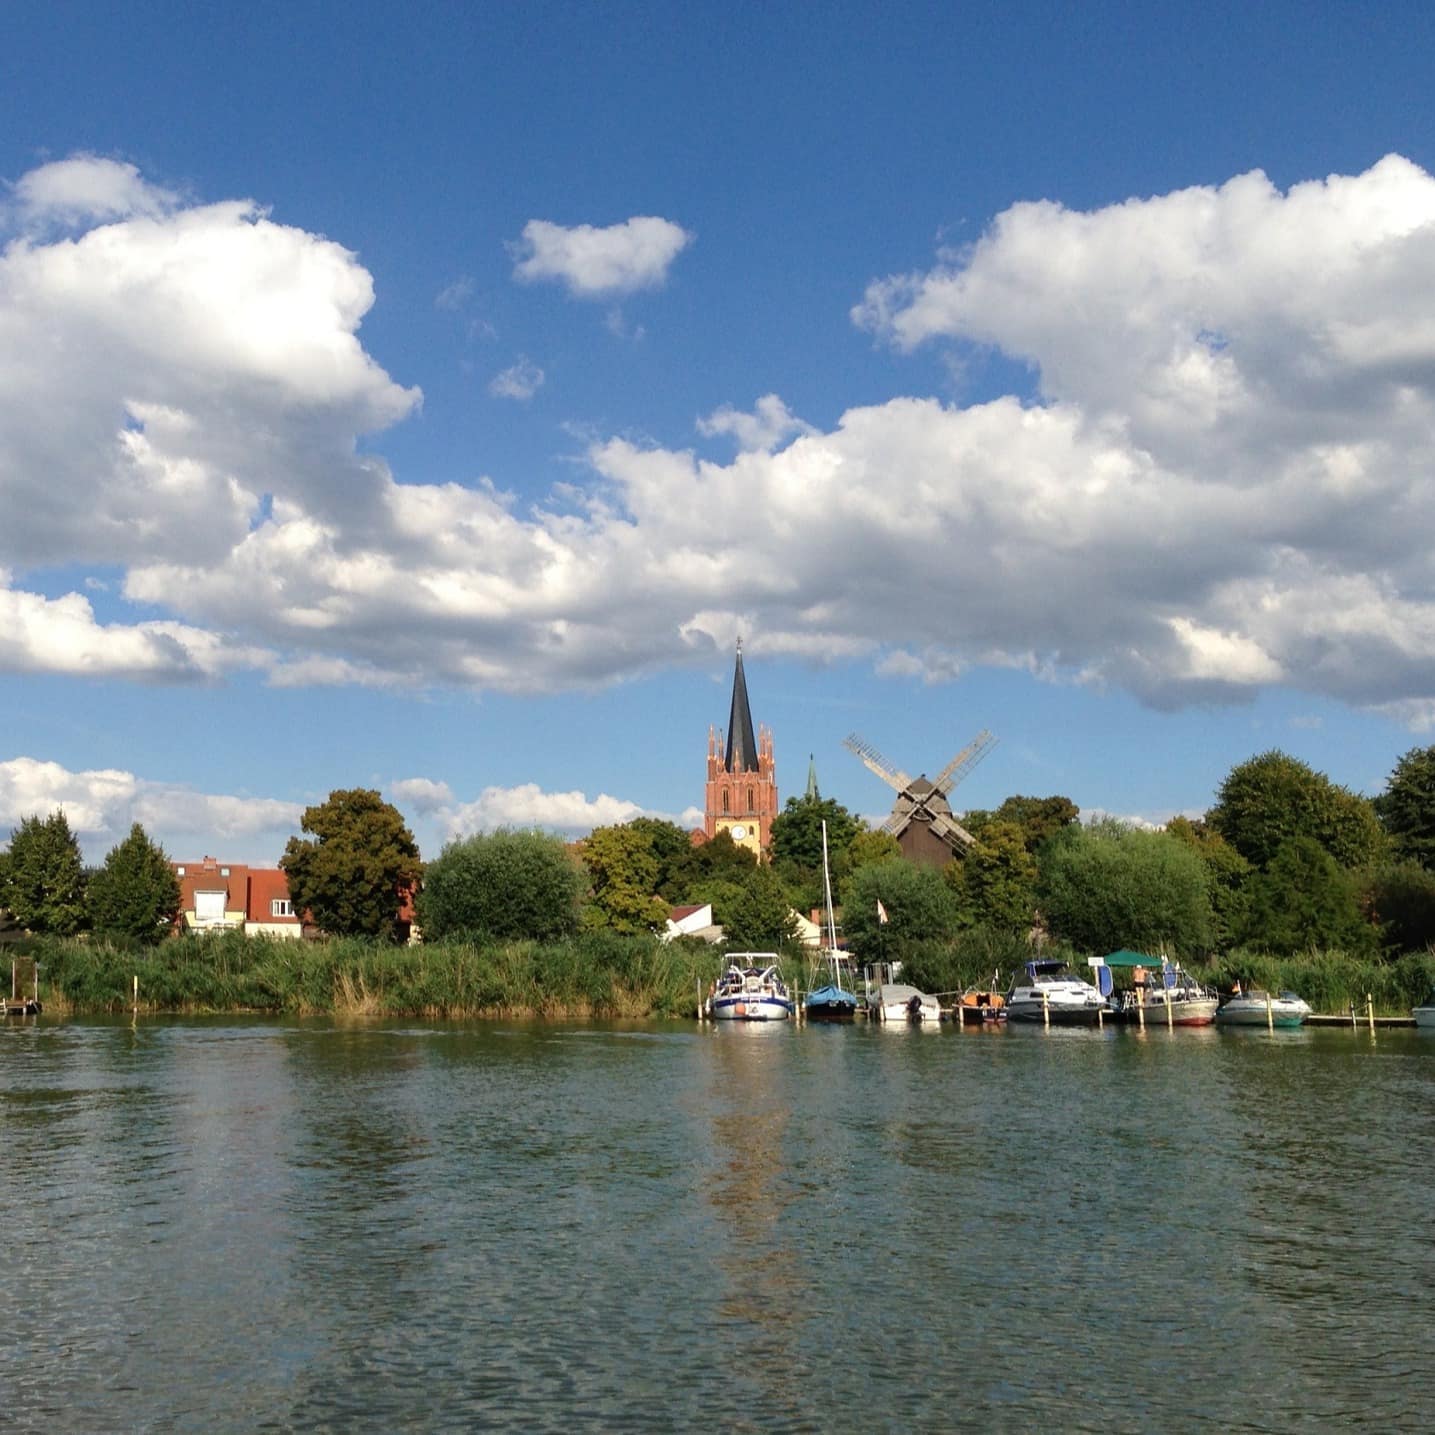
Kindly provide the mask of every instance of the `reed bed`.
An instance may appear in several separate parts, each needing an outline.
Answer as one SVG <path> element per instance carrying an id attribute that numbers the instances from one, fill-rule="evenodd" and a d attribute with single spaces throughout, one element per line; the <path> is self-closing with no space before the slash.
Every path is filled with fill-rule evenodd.
<path id="1" fill-rule="evenodd" d="M 227 933 L 203 937 L 177 937 L 150 948 L 92 940 L 31 939 L 24 947 L 41 961 L 41 994 L 47 1010 L 61 1015 L 129 1012 L 136 978 L 141 1012 L 210 1013 L 256 1012 L 354 1017 L 505 1018 L 568 1020 L 693 1016 L 699 981 L 712 982 L 721 955 L 702 943 L 590 933 L 562 943 L 512 942 L 483 946 L 454 942 L 402 947 L 351 939 L 307 943 Z M 1327 950 L 1283 958 L 1241 951 L 1209 962 L 1187 962 L 1188 969 L 1210 985 L 1297 991 L 1319 1012 L 1337 1014 L 1364 1009 L 1368 993 L 1380 1014 L 1403 1014 L 1435 992 L 1435 953 L 1426 951 L 1383 962 Z M 947 994 L 1009 980 L 1033 952 L 1024 937 L 975 930 L 948 942 L 926 944 L 903 952 L 906 978 L 925 990 Z M 1084 974 L 1084 957 L 1048 944 L 1041 954 L 1063 956 Z M 786 965 L 805 986 L 814 978 L 796 955 Z"/>
<path id="2" fill-rule="evenodd" d="M 203 937 L 178 937 L 149 948 L 89 940 L 39 940 L 26 944 L 41 961 L 42 996 L 51 1012 L 78 1014 L 130 1011 L 137 977 L 139 1011 L 190 1013 L 256 1012 L 357 1017 L 414 1016 L 437 1019 L 483 1017 L 593 1019 L 694 1015 L 698 981 L 714 977 L 719 959 L 710 947 L 596 933 L 557 943 L 514 942 L 482 947 L 462 942 L 402 947 L 350 939 L 311 943 L 227 933 Z"/>

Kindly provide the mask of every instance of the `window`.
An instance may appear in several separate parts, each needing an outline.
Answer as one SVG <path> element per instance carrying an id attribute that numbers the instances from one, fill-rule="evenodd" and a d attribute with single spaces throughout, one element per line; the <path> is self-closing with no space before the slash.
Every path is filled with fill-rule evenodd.
<path id="1" fill-rule="evenodd" d="M 725 788 L 722 793 L 722 810 L 724 814 L 728 814 L 730 810 L 729 792 Z"/>
<path id="2" fill-rule="evenodd" d="M 201 891 L 195 893 L 195 918 L 198 923 L 220 923 L 224 922 L 226 892 L 222 891 Z"/>
<path id="3" fill-rule="evenodd" d="M 176 873 L 180 878 L 186 875 L 186 869 L 184 865 L 177 865 L 176 869 Z"/>
<path id="4" fill-rule="evenodd" d="M 271 916 L 288 918 L 294 916 L 291 899 L 276 898 L 271 900 Z"/>
<path id="5" fill-rule="evenodd" d="M 220 867 L 220 875 L 226 878 L 230 877 L 230 869 L 228 866 Z"/>
<path id="6" fill-rule="evenodd" d="M 749 814 L 755 811 L 754 800 L 754 790 L 749 786 L 747 790 L 747 810 Z"/>

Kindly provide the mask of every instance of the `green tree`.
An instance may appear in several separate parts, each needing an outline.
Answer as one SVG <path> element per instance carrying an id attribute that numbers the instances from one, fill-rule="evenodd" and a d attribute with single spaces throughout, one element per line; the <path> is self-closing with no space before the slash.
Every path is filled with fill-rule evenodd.
<path id="1" fill-rule="evenodd" d="M 84 873 L 78 845 L 63 810 L 57 810 L 43 820 L 37 815 L 23 818 L 19 827 L 12 830 L 8 855 L 3 870 L 3 887 L 0 891 L 0 906 L 6 907 L 21 926 L 37 934 L 67 936 L 79 931 L 85 922 Z"/>
<path id="2" fill-rule="evenodd" d="M 536 831 L 500 829 L 488 834 L 479 834 L 447 844 L 438 858 L 428 865 L 416 908 L 425 939 L 487 943 L 520 940 L 550 941 L 574 935 L 579 926 L 579 903 L 587 884 L 582 869 L 559 838 Z"/>
<path id="3" fill-rule="evenodd" d="M 683 896 L 682 883 L 684 875 L 689 869 L 693 843 L 691 833 L 672 822 L 650 817 L 637 817 L 626 825 L 646 837 L 657 864 L 657 875 L 653 890 L 671 904 L 682 901 Z"/>
<path id="4" fill-rule="evenodd" d="M 134 823 L 127 837 L 108 852 L 103 867 L 90 878 L 86 896 L 91 927 L 100 935 L 128 937 L 149 944 L 171 933 L 181 902 L 180 883 L 163 849 L 151 841 L 141 824 Z"/>
<path id="5" fill-rule="evenodd" d="M 984 825 L 974 845 L 966 851 L 961 861 L 949 864 L 943 874 L 958 895 L 963 924 L 1010 932 L 1030 930 L 1035 919 L 1038 867 L 1021 826 L 1014 821 L 994 820 Z"/>
<path id="6" fill-rule="evenodd" d="M 1154 952 L 1164 949 L 1186 955 L 1208 952 L 1211 940 L 1206 868 L 1189 845 L 1165 833 L 1133 828 L 1109 818 L 1082 828 L 1072 828 L 1053 837 L 1042 849 L 1038 893 L 1041 909 L 1052 932 L 1080 950 L 1098 954 L 1125 947 Z"/>
<path id="7" fill-rule="evenodd" d="M 1045 840 L 1056 833 L 1077 823 L 1080 815 L 1080 808 L 1067 797 L 1056 795 L 1043 798 L 1015 795 L 1007 798 L 992 815 L 993 821 L 1013 823 L 1020 829 L 1027 849 L 1034 853 Z"/>
<path id="8" fill-rule="evenodd" d="M 739 868 L 734 866 L 723 869 L 720 874 L 699 885 L 695 894 L 697 900 L 712 903 L 714 922 L 723 928 L 725 945 L 731 950 L 771 950 L 792 942 L 795 935 L 795 923 L 784 886 L 769 864 Z"/>
<path id="9" fill-rule="evenodd" d="M 1273 749 L 1233 768 L 1221 786 L 1215 806 L 1207 813 L 1207 823 L 1257 869 L 1267 868 L 1284 842 L 1297 837 L 1313 839 L 1343 868 L 1353 868 L 1383 860 L 1388 844 L 1371 802 L 1334 783 L 1299 760 Z"/>
<path id="10" fill-rule="evenodd" d="M 859 831 L 849 842 L 846 852 L 846 872 L 850 874 L 860 867 L 876 862 L 900 859 L 901 849 L 897 839 L 882 828 Z"/>
<path id="11" fill-rule="evenodd" d="M 789 797 L 782 812 L 773 821 L 771 827 L 771 855 L 773 862 L 820 873 L 823 859 L 822 826 L 826 822 L 829 865 L 839 861 L 860 829 L 860 823 L 844 806 L 832 799 L 804 795 Z"/>
<path id="12" fill-rule="evenodd" d="M 1396 857 L 1415 862 L 1428 870 L 1435 870 L 1435 747 L 1413 748 L 1399 759 L 1383 793 L 1373 800 L 1376 812 L 1392 842 Z"/>
<path id="13" fill-rule="evenodd" d="M 957 898 L 937 870 L 899 858 L 861 866 L 850 875 L 844 889 L 843 929 L 851 948 L 866 962 L 900 959 L 905 951 L 918 944 L 950 937 L 959 923 Z"/>
<path id="14" fill-rule="evenodd" d="M 595 828 L 582 843 L 581 853 L 591 884 L 591 895 L 583 914 L 584 925 L 629 934 L 659 931 L 664 925 L 669 904 L 656 894 L 660 878 L 660 865 L 651 831 L 634 823 Z"/>
<path id="15" fill-rule="evenodd" d="M 1177 817 L 1168 822 L 1166 832 L 1186 844 L 1199 855 L 1205 867 L 1211 919 L 1211 940 L 1215 951 L 1228 952 L 1239 940 L 1246 926 L 1249 903 L 1249 885 L 1254 869 L 1225 839 L 1211 829 L 1206 822 Z"/>
<path id="16" fill-rule="evenodd" d="M 1247 944 L 1280 956 L 1329 948 L 1353 955 L 1369 955 L 1375 944 L 1375 928 L 1361 915 L 1354 876 L 1343 870 L 1321 844 L 1311 837 L 1293 837 L 1283 844 L 1265 870 L 1254 877 L 1246 937 Z"/>
<path id="17" fill-rule="evenodd" d="M 323 931 L 336 936 L 392 937 L 404 895 L 416 888 L 421 870 L 418 848 L 400 813 L 372 789 L 333 790 L 325 803 L 305 809 L 301 830 L 313 835 L 311 839 L 290 838 L 280 864 L 286 875 L 295 912 L 308 912 Z"/>
<path id="18" fill-rule="evenodd" d="M 1412 860 L 1369 871 L 1364 875 L 1361 905 L 1379 924 L 1381 942 L 1392 952 L 1419 952 L 1435 949 L 1435 873 Z"/>

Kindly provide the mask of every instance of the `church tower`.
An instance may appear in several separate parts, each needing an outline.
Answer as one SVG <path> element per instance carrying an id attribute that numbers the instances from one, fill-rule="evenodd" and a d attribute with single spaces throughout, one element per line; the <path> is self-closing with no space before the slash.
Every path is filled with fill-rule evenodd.
<path id="1" fill-rule="evenodd" d="M 743 666 L 741 638 L 738 642 L 730 713 L 726 736 L 713 728 L 709 729 L 704 831 L 709 839 L 726 830 L 735 843 L 761 855 L 768 849 L 772 821 L 779 811 L 771 731 L 765 726 L 758 728 L 755 737 Z"/>

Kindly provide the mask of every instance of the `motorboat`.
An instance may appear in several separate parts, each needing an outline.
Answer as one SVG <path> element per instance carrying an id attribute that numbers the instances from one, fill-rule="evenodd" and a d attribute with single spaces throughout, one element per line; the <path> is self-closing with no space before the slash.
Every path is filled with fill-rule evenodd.
<path id="1" fill-rule="evenodd" d="M 1294 1028 L 1302 1026 L 1311 1013 L 1311 1006 L 1296 994 L 1288 991 L 1272 994 L 1256 991 L 1230 997 L 1218 1007 L 1215 1017 L 1216 1024 L 1222 1026 L 1271 1026 L 1283 1028 Z"/>
<path id="2" fill-rule="evenodd" d="M 708 1003 L 709 1013 L 714 1020 L 770 1021 L 791 1019 L 795 1010 L 795 1004 L 778 968 L 776 953 L 737 953 L 730 955 L 727 966 L 715 983 Z"/>
<path id="3" fill-rule="evenodd" d="M 1422 1005 L 1412 1008 L 1412 1013 L 1416 1026 L 1422 1028 L 1435 1028 L 1435 992 Z"/>
<path id="4" fill-rule="evenodd" d="M 1158 985 L 1127 993 L 1119 1012 L 1127 1022 L 1153 1023 L 1186 1026 L 1209 1025 L 1214 1022 L 1220 1002 L 1217 992 L 1204 986 L 1175 965 L 1166 964 L 1161 968 L 1162 982 Z"/>
<path id="5" fill-rule="evenodd" d="M 872 964 L 865 971 L 866 1005 L 870 1019 L 885 1022 L 940 1022 L 941 1008 L 937 998 L 911 985 L 895 980 L 901 969 L 901 962 Z"/>
<path id="6" fill-rule="evenodd" d="M 995 1023 L 1005 1019 L 1007 1015 L 1005 995 L 997 989 L 997 976 L 995 972 L 991 987 L 969 986 L 957 999 L 953 1008 L 953 1016 L 964 1025 L 978 1025 Z"/>
<path id="7" fill-rule="evenodd" d="M 850 965 L 850 958 L 838 949 L 828 859 L 826 820 L 822 824 L 825 918 L 824 945 L 819 955 L 827 970 L 828 981 L 809 992 L 804 1000 L 804 1014 L 809 1021 L 850 1021 L 855 1019 L 859 1004 L 857 995 L 842 985 L 843 968 Z"/>
<path id="8" fill-rule="evenodd" d="M 1096 987 L 1074 975 L 1064 961 L 1053 959 L 1034 959 L 1025 964 L 1022 980 L 1014 983 L 1006 998 L 1008 1020 L 1016 1022 L 1039 1022 L 1050 1025 L 1096 1025 L 1113 1010 L 1108 1001 Z"/>

